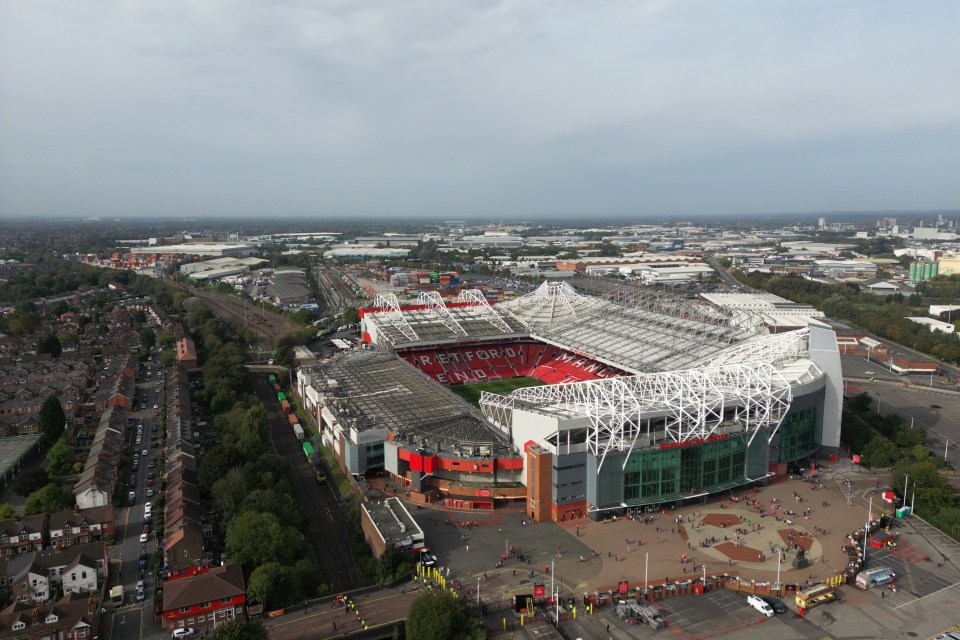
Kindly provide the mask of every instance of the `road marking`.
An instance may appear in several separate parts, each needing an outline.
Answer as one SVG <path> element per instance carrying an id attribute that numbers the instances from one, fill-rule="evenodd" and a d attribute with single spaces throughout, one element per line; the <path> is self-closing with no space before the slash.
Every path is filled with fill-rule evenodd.
<path id="1" fill-rule="evenodd" d="M 960 585 L 960 583 L 955 583 L 919 598 L 910 601 L 897 606 L 893 607 L 893 609 L 898 609 L 911 604 L 914 604 L 926 598 L 931 596 L 953 588 Z"/>

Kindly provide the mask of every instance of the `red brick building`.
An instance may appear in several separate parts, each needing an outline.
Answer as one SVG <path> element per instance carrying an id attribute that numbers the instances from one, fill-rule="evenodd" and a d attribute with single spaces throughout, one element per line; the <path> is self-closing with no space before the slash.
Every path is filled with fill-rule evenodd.
<path id="1" fill-rule="evenodd" d="M 177 340 L 176 344 L 177 354 L 177 360 L 181 367 L 188 371 L 197 368 L 198 364 L 196 349 L 194 342 L 188 337 L 184 337 Z"/>
<path id="2" fill-rule="evenodd" d="M 210 568 L 208 571 L 187 577 L 167 579 L 163 587 L 163 625 L 166 633 L 171 633 L 178 628 L 193 628 L 201 631 L 211 628 L 235 618 L 243 616 L 246 602 L 245 583 L 241 567 L 237 564 Z"/>

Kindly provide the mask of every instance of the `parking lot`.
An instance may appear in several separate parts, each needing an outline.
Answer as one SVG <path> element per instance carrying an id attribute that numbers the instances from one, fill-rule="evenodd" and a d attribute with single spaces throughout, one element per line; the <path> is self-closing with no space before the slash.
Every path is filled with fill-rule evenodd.
<path id="1" fill-rule="evenodd" d="M 717 635 L 737 630 L 745 626 L 765 622 L 768 618 L 748 604 L 745 595 L 725 588 L 708 592 L 702 596 L 680 596 L 664 600 L 659 603 L 669 627 L 680 630 L 687 636 Z"/>
<path id="2" fill-rule="evenodd" d="M 896 587 L 896 594 L 889 589 L 884 598 L 892 598 L 888 605 L 893 606 L 922 598 L 951 586 L 953 582 L 931 570 L 936 568 L 936 561 L 932 562 L 921 552 L 908 544 L 901 544 L 896 547 L 879 550 L 868 548 L 868 568 L 888 567 L 894 571 L 896 577 L 893 583 Z M 875 593 L 875 597 L 880 598 L 879 593 Z"/>

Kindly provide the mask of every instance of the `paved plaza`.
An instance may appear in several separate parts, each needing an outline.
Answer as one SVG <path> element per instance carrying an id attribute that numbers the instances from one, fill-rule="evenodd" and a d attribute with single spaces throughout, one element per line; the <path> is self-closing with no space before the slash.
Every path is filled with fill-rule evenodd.
<path id="1" fill-rule="evenodd" d="M 597 522 L 586 519 L 561 524 L 550 522 L 534 524 L 520 512 L 466 512 L 429 508 L 412 511 L 424 528 L 431 551 L 472 599 L 478 594 L 488 608 L 488 621 L 496 622 L 508 614 L 512 595 L 530 592 L 534 583 L 560 588 L 564 598 L 580 598 L 583 594 L 613 590 L 622 579 L 638 587 L 647 575 L 650 586 L 708 575 L 735 575 L 759 582 L 777 582 L 778 570 L 782 583 L 813 583 L 841 574 L 847 566 L 846 535 L 863 526 L 871 507 L 874 519 L 891 507 L 872 495 L 887 486 L 888 478 L 867 474 L 851 465 L 840 463 L 824 472 L 816 483 L 792 477 L 755 490 L 734 492 L 695 506 Z M 905 579 L 898 592 L 881 601 L 880 591 L 863 592 L 847 586 L 843 591 L 844 606 L 818 608 L 802 619 L 792 614 L 763 624 L 784 626 L 777 634 L 785 638 L 809 635 L 804 626 L 835 624 L 904 626 L 948 626 L 950 615 L 936 617 L 923 608 L 938 610 L 939 604 L 960 582 L 955 547 L 944 547 L 920 520 L 895 521 L 893 532 L 903 534 L 896 549 L 868 550 L 868 566 L 890 565 Z M 597 615 L 572 623 L 583 637 L 606 637 L 606 624 L 612 625 L 611 638 L 647 637 L 649 630 L 620 624 L 609 607 Z M 691 624 L 689 635 L 705 623 L 688 615 L 695 605 L 667 598 L 660 603 L 677 630 Z M 741 618 L 752 620 L 742 597 L 732 592 L 727 624 L 738 624 Z M 810 564 L 801 570 L 792 567 L 799 548 Z M 751 627 L 738 632 L 738 638 L 772 631 Z M 863 614 L 881 604 L 891 615 Z M 921 622 L 911 621 L 915 610 L 924 617 Z"/>

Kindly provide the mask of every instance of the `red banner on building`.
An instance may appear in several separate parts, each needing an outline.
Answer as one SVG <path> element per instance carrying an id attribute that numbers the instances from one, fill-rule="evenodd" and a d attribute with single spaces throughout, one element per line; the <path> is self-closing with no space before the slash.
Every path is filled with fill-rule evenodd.
<path id="1" fill-rule="evenodd" d="M 629 589 L 629 585 L 628 581 L 618 581 L 618 590 L 619 594 L 624 595 L 628 593 Z"/>
<path id="2" fill-rule="evenodd" d="M 534 596 L 537 597 L 544 597 L 545 595 L 545 586 L 543 585 L 535 585 L 534 588 Z"/>
<path id="3" fill-rule="evenodd" d="M 491 493 L 492 492 L 488 489 L 480 489 L 476 490 L 476 496 L 481 497 L 490 497 Z"/>

